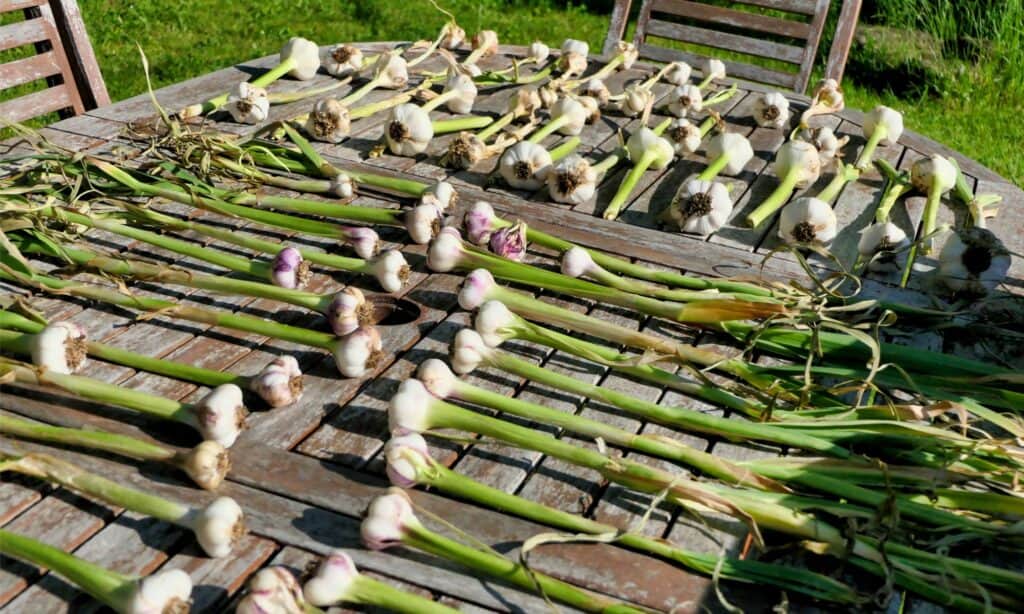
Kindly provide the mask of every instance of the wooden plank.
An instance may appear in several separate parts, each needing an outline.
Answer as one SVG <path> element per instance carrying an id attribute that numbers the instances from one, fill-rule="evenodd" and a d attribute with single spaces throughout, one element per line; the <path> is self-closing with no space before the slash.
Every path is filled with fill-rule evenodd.
<path id="1" fill-rule="evenodd" d="M 832 39 L 832 44 L 825 68 L 825 77 L 833 79 L 841 83 L 852 44 L 863 0 L 843 0 L 840 12 L 837 18 L 836 29 Z"/>
<path id="2" fill-rule="evenodd" d="M 80 11 L 77 0 L 51 0 L 50 6 L 54 9 L 53 18 L 62 41 L 62 45 L 69 64 L 70 71 L 73 76 L 83 104 L 83 110 L 107 105 L 111 102 Z"/>
<path id="3" fill-rule="evenodd" d="M 812 15 L 818 7 L 816 0 L 738 0 L 738 3 L 753 6 L 775 10 L 808 15 Z"/>
<path id="4" fill-rule="evenodd" d="M 61 69 L 56 59 L 56 55 L 52 50 L 41 54 L 17 60 L 4 64 L 0 64 L 0 91 L 20 85 L 43 79 L 61 73 Z"/>
<path id="5" fill-rule="evenodd" d="M 262 566 L 275 552 L 276 544 L 272 541 L 247 534 L 238 544 L 231 556 L 216 559 L 208 558 L 194 543 L 166 562 L 163 567 L 167 569 L 180 569 L 188 573 L 193 583 L 191 607 L 194 612 L 230 611 L 225 607 L 230 597 L 241 589 L 247 578 Z"/>
<path id="6" fill-rule="evenodd" d="M 654 0 L 651 11 L 665 13 L 698 21 L 769 34 L 773 34 L 798 39 L 808 39 L 811 34 L 811 27 L 804 22 L 776 17 L 750 11 L 737 10 L 689 0 Z"/>
<path id="7" fill-rule="evenodd" d="M 793 64 L 800 64 L 804 55 L 803 48 L 796 46 L 725 32 L 716 31 L 654 19 L 648 25 L 647 32 L 648 36 L 655 36 L 720 49 L 736 51 L 744 54 L 773 59 Z"/>
<path id="8" fill-rule="evenodd" d="M 801 68 L 794 89 L 798 92 L 802 93 L 806 91 L 813 68 L 818 48 L 829 11 L 830 0 L 817 0 L 817 6 L 816 11 L 810 23 L 811 34 L 803 51 L 800 62 Z"/>
<path id="9" fill-rule="evenodd" d="M 5 51 L 14 48 L 48 40 L 49 36 L 48 24 L 41 18 L 35 18 L 0 26 L 0 51 Z"/>
<path id="10" fill-rule="evenodd" d="M 609 29 L 606 36 L 602 51 L 603 55 L 607 58 L 612 56 L 618 42 L 624 39 L 625 31 L 628 24 L 630 9 L 632 0 L 615 0 L 610 19 Z"/>
<path id="11" fill-rule="evenodd" d="M 15 99 L 0 103 L 0 115 L 9 121 L 17 122 L 51 112 L 74 107 L 74 103 L 72 94 L 68 86 L 64 84 L 29 94 Z"/>
<path id="12" fill-rule="evenodd" d="M 797 74 L 784 72 L 730 60 L 722 60 L 726 67 L 728 75 L 734 78 L 790 88 L 794 89 L 797 82 Z M 702 61 L 702 56 L 690 52 L 643 43 L 639 48 L 641 57 L 648 58 L 661 62 L 684 61 L 693 65 L 700 65 Z"/>

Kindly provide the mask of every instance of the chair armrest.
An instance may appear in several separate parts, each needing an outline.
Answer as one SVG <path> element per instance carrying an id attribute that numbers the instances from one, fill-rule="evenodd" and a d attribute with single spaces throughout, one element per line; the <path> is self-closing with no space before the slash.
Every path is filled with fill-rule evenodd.
<path id="1" fill-rule="evenodd" d="M 862 5 L 862 0 L 844 0 L 839 15 L 836 29 L 825 70 L 825 77 L 833 79 L 837 82 L 841 83 L 856 29 L 858 20 Z"/>

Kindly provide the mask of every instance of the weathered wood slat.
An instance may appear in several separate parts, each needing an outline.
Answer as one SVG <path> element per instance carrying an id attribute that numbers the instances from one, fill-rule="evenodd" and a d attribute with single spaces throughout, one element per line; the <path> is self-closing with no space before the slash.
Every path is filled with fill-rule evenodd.
<path id="1" fill-rule="evenodd" d="M 72 93 L 66 84 L 50 88 L 29 94 L 15 99 L 0 103 L 0 115 L 9 121 L 18 122 L 43 114 L 73 107 L 74 103 Z"/>
<path id="2" fill-rule="evenodd" d="M 656 19 L 652 19 L 647 26 L 647 35 L 697 44 L 713 48 L 737 51 L 744 54 L 775 59 L 793 64 L 799 64 L 803 57 L 803 48 L 752 37 L 710 30 Z"/>
<path id="3" fill-rule="evenodd" d="M 0 26 L 0 51 L 2 51 L 47 40 L 49 36 L 48 24 L 41 18 L 35 18 Z"/>
<path id="4" fill-rule="evenodd" d="M 52 50 L 44 53 L 4 64 L 0 64 L 0 91 L 20 85 L 43 79 L 61 73 L 61 69 L 56 59 L 56 55 Z"/>
<path id="5" fill-rule="evenodd" d="M 797 74 L 789 73 L 729 60 L 722 60 L 726 66 L 728 74 L 735 78 L 790 88 L 794 88 L 797 81 Z M 662 62 L 670 62 L 680 60 L 699 66 L 703 59 L 699 55 L 685 51 L 657 46 L 644 43 L 640 46 L 640 56 Z"/>
<path id="6" fill-rule="evenodd" d="M 656 0 L 652 4 L 652 11 L 665 13 L 698 21 L 770 34 L 774 34 L 799 39 L 808 39 L 811 32 L 809 25 L 804 22 L 776 17 L 754 12 L 722 7 L 688 0 Z"/>

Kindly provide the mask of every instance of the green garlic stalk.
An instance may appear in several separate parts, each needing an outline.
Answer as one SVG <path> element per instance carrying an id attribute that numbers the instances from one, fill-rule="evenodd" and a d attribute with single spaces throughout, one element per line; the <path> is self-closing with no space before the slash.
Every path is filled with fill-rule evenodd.
<path id="1" fill-rule="evenodd" d="M 614 544 L 656 556 L 702 574 L 745 583 L 772 585 L 816 598 L 839 603 L 855 603 L 858 599 L 856 593 L 847 586 L 831 578 L 800 569 L 688 551 L 660 539 L 651 538 L 638 533 L 629 532 L 523 498 L 483 484 L 449 469 L 432 458 L 423 438 L 416 433 L 393 437 L 385 448 L 388 476 L 394 485 L 406 488 L 419 485 L 502 512 L 509 513 L 565 531 L 599 536 L 614 535 Z"/>
<path id="2" fill-rule="evenodd" d="M 21 456 L 12 456 L 0 454 L 0 471 L 10 471 L 47 481 L 120 507 L 180 526 L 193 531 L 200 545 L 209 556 L 217 558 L 227 557 L 246 533 L 242 510 L 234 500 L 228 497 L 219 497 L 205 507 L 194 508 L 131 488 L 86 471 L 73 464 L 45 454 L 29 454 Z"/>
<path id="3" fill-rule="evenodd" d="M 820 160 L 818 151 L 813 144 L 798 140 L 791 140 L 784 143 L 776 155 L 775 164 L 775 172 L 780 182 L 776 189 L 753 211 L 746 218 L 747 225 L 752 228 L 758 227 L 776 212 L 790 197 L 795 189 L 808 187 L 817 181 L 820 171 Z"/>
<path id="4" fill-rule="evenodd" d="M 118 434 L 92 429 L 81 429 L 53 426 L 0 414 L 0 432 L 8 436 L 54 444 L 80 447 L 119 455 L 141 461 L 161 462 L 176 467 L 185 473 L 201 488 L 215 491 L 230 470 L 230 458 L 227 450 L 214 441 L 205 441 L 184 452 L 171 449 L 158 444 Z"/>
<path id="5" fill-rule="evenodd" d="M 178 569 L 164 570 L 145 577 L 137 578 L 124 575 L 111 571 L 46 544 L 0 528 L 0 553 L 49 570 L 63 577 L 82 590 L 120 614 L 150 614 L 155 611 L 164 614 L 188 614 L 193 582 L 187 573 Z"/>
<path id="6" fill-rule="evenodd" d="M 626 202 L 638 182 L 648 168 L 659 170 L 668 166 L 674 159 L 675 151 L 671 144 L 648 128 L 645 125 L 631 135 L 625 146 L 633 166 L 620 185 L 615 195 L 608 205 L 603 214 L 604 219 L 613 220 L 617 218 L 621 208 Z"/>
<path id="7" fill-rule="evenodd" d="M 584 611 L 608 614 L 640 614 L 644 611 L 607 597 L 589 592 L 529 569 L 494 552 L 473 548 L 429 530 L 417 519 L 407 495 L 399 489 L 390 489 L 387 494 L 372 500 L 361 528 L 363 541 L 370 549 L 380 550 L 399 545 L 410 547 L 463 565 L 478 572 L 494 577 L 532 592 L 539 590 L 547 597 Z"/>

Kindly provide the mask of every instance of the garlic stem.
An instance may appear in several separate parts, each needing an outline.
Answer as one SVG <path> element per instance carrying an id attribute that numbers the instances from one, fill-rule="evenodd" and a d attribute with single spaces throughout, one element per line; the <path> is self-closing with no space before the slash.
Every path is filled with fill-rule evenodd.
<path id="1" fill-rule="evenodd" d="M 626 202 L 642 176 L 646 171 L 654 162 L 658 156 L 658 152 L 651 150 L 645 150 L 639 160 L 635 161 L 627 176 L 623 180 L 614 196 L 607 206 L 602 216 L 604 219 L 613 220 L 617 218 L 621 208 Z"/>
<path id="2" fill-rule="evenodd" d="M 557 162 L 571 153 L 577 148 L 581 141 L 580 137 L 575 136 L 568 139 L 549 151 L 552 162 Z"/>
<path id="3" fill-rule="evenodd" d="M 912 190 L 912 186 L 905 175 L 897 172 L 887 161 L 879 159 L 874 161 L 874 165 L 886 179 L 886 183 L 883 194 L 875 213 L 875 221 L 880 224 L 888 222 L 890 213 L 892 208 L 900 197 Z"/>
<path id="4" fill-rule="evenodd" d="M 923 214 L 923 220 L 921 234 L 922 241 L 921 250 L 923 254 L 927 255 L 931 254 L 933 247 L 933 236 L 935 233 L 940 202 L 944 192 L 942 188 L 943 180 L 936 171 L 931 179 Z M 910 270 L 914 259 L 912 254 L 908 261 L 907 269 Z"/>
<path id="5" fill-rule="evenodd" d="M 729 164 L 730 158 L 730 151 L 726 150 L 709 164 L 696 178 L 700 181 L 704 181 L 709 182 L 715 179 L 722 170 Z"/>
<path id="6" fill-rule="evenodd" d="M 746 218 L 747 227 L 757 228 L 787 202 L 799 182 L 800 169 L 792 168 L 781 178 L 780 183 L 772 193 L 753 211 Z"/>
<path id="7" fill-rule="evenodd" d="M 531 143 L 538 144 L 547 137 L 563 127 L 571 121 L 571 117 L 567 115 L 562 115 L 550 120 L 530 135 L 526 140 Z"/>
<path id="8" fill-rule="evenodd" d="M 513 121 L 515 120 L 518 115 L 515 111 L 510 111 L 491 123 L 491 124 L 476 134 L 477 138 L 484 143 L 503 129 Z"/>
<path id="9" fill-rule="evenodd" d="M 467 130 L 479 129 L 492 124 L 493 120 L 490 116 L 478 116 L 473 115 L 469 116 L 440 120 L 434 120 L 432 123 L 435 135 L 445 134 Z"/>
<path id="10" fill-rule="evenodd" d="M 862 172 L 868 170 L 872 163 L 872 159 L 879 143 L 888 136 L 888 130 L 884 123 L 879 123 L 873 131 L 860 154 L 854 166 Z"/>
<path id="11" fill-rule="evenodd" d="M 353 580 L 346 592 L 344 602 L 360 604 L 384 611 L 402 614 L 459 614 L 457 610 L 438 602 L 419 595 L 401 590 L 386 583 L 359 573 Z"/>
<path id="12" fill-rule="evenodd" d="M 78 446 L 107 452 L 145 461 L 169 462 L 175 458 L 176 452 L 160 445 L 123 435 L 91 429 L 78 429 L 54 426 L 0 414 L 0 433 L 15 437 L 63 445 Z"/>
<path id="13" fill-rule="evenodd" d="M 285 75 L 293 69 L 296 63 L 294 58 L 288 57 L 266 72 L 255 78 L 250 82 L 253 87 L 265 88 Z M 184 108 L 178 113 L 179 117 L 186 119 L 206 114 L 225 105 L 230 94 L 225 92 L 201 103 L 194 104 Z"/>
<path id="14" fill-rule="evenodd" d="M 839 163 L 841 164 L 836 174 L 830 182 L 817 196 L 818 199 L 831 204 L 839 195 L 845 185 L 850 182 L 858 179 L 861 171 L 853 165 Z"/>

